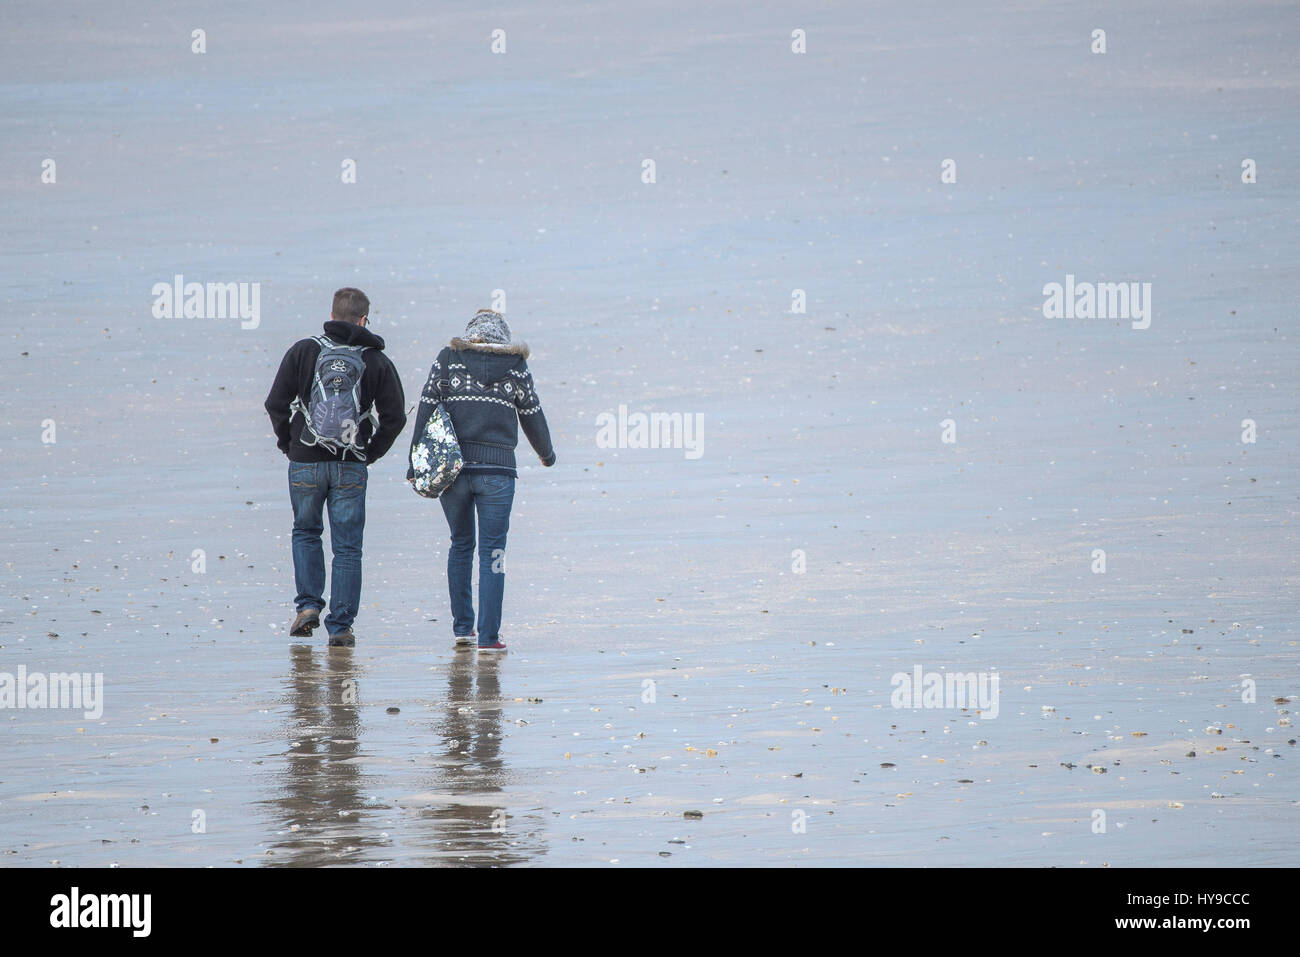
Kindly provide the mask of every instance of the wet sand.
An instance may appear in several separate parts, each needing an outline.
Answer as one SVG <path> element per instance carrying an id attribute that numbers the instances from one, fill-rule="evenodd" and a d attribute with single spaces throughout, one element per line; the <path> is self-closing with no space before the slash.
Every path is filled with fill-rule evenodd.
<path id="1" fill-rule="evenodd" d="M 1004 14 L 951 3 L 791 12 L 765 5 L 447 9 L 372 4 L 361 29 L 354 6 L 327 2 L 302 11 L 218 11 L 186 4 L 111 21 L 93 4 L 15 6 L 0 62 L 0 279 L 5 309 L 0 671 L 103 673 L 104 712 L 0 709 L 0 864 L 33 866 L 572 865 L 1297 865 L 1296 694 L 1297 265 L 1297 10 L 1274 3 L 1165 5 L 1143 2 L 1087 13 L 1036 2 Z M 451 649 L 442 513 L 402 481 L 409 431 L 371 472 L 358 648 L 338 651 L 288 638 L 293 590 L 287 479 L 261 404 L 282 353 L 323 321 L 334 287 L 363 287 L 413 405 L 435 352 L 499 288 L 531 362 L 559 456 L 547 471 L 524 444 L 511 532 L 501 661 Z M 1044 319 L 1042 289 L 1065 278 L 1153 283 L 1153 322 Z M 261 320 L 152 318 L 152 285 L 179 273 L 192 280 L 261 282 Z M 619 408 L 703 414 L 703 451 L 598 448 L 597 415 Z M 892 675 L 924 671 L 998 673 L 999 713 L 891 707 Z M 1108 28 L 1108 53 L 1087 52 L 1096 26 Z M 789 52 L 793 27 L 809 31 L 806 56 Z M 208 30 L 208 53 L 190 53 L 192 28 Z M 1258 161 L 1259 182 L 1240 183 L 1242 158 Z M 508 54 L 489 53 L 494 28 L 507 29 Z M 43 158 L 57 159 L 57 184 L 39 183 Z M 339 182 L 343 159 L 357 159 L 357 183 Z M 792 289 L 807 291 L 807 313 L 790 314 Z M 957 183 L 939 182 L 945 157 L 957 159 Z M 657 183 L 640 182 L 645 157 L 657 160 Z"/>

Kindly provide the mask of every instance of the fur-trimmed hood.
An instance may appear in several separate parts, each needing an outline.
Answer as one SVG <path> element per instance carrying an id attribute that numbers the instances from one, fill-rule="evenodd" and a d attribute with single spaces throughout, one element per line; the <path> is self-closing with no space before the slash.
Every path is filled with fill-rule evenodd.
<path id="1" fill-rule="evenodd" d="M 518 355 L 525 359 L 529 358 L 530 352 L 528 345 L 522 341 L 507 343 L 476 342 L 467 340 L 460 337 L 452 337 L 449 342 L 449 347 L 454 350 L 461 351 L 474 351 L 504 355 Z"/>

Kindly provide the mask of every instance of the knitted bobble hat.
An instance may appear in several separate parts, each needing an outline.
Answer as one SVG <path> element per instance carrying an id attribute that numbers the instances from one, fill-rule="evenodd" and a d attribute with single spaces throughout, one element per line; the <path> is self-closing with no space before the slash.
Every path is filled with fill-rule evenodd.
<path id="1" fill-rule="evenodd" d="M 511 340 L 510 330 L 503 316 L 495 311 L 484 309 L 480 309 L 467 325 L 464 337 L 469 342 L 501 344 L 509 344 Z"/>

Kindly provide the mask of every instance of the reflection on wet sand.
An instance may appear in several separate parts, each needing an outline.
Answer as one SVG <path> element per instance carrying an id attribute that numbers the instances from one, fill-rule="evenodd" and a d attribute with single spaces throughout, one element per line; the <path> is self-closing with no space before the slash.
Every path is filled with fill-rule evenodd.
<path id="1" fill-rule="evenodd" d="M 436 853 L 429 863 L 454 861 L 499 865 L 520 863 L 546 853 L 539 808 L 519 809 L 510 806 L 504 793 L 508 774 L 501 755 L 503 704 L 501 697 L 499 669 L 506 664 L 498 657 L 477 655 L 471 650 L 461 650 L 454 654 L 447 673 L 447 690 L 441 715 L 433 727 L 441 757 L 436 759 L 428 789 L 453 800 L 430 805 L 420 810 L 421 819 L 436 824 L 428 848 Z"/>
<path id="2" fill-rule="evenodd" d="M 279 796 L 268 802 L 279 809 L 279 827 L 290 829 L 290 836 L 273 844 L 274 855 L 265 862 L 273 866 L 313 866 L 346 862 L 366 848 L 387 847 L 387 841 L 370 830 L 362 815 L 360 740 L 363 728 L 358 705 L 361 669 L 354 665 L 352 653 L 325 653 L 322 666 L 309 646 L 291 645 L 291 668 L 286 681 L 290 705 L 289 720 L 284 731 L 286 764 L 279 778 Z"/>
<path id="3" fill-rule="evenodd" d="M 412 747 L 422 773 L 417 781 L 405 780 L 406 769 L 365 772 L 360 690 L 364 672 L 349 650 L 314 651 L 310 646 L 291 646 L 291 666 L 285 682 L 290 710 L 283 730 L 284 764 L 275 777 L 276 796 L 263 803 L 273 809 L 276 836 L 266 866 L 315 866 L 383 861 L 414 864 L 518 864 L 546 853 L 540 809 L 511 809 L 504 794 L 508 773 L 502 757 L 502 706 L 498 660 L 463 651 L 454 655 L 448 668 L 446 692 L 425 743 L 417 740 Z M 421 792 L 408 806 L 364 798 L 364 794 Z"/>

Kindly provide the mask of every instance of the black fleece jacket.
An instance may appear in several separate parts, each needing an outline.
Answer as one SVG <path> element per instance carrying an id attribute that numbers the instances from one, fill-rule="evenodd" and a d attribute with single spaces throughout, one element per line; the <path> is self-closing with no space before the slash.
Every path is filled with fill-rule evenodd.
<path id="1" fill-rule="evenodd" d="M 385 344 L 382 338 L 353 323 L 332 320 L 324 323 L 324 334 L 337 343 L 370 347 L 362 353 L 365 369 L 360 386 L 361 411 L 363 416 L 373 404 L 379 419 L 378 428 L 373 431 L 369 418 L 364 419 L 358 430 L 357 444 L 363 447 L 367 464 L 373 464 L 389 450 L 406 423 L 404 391 L 397 371 L 383 351 Z M 356 460 L 354 454 L 343 452 L 334 453 L 318 446 L 306 446 L 299 440 L 304 424 L 302 414 L 292 414 L 290 407 L 295 397 L 308 404 L 320 347 L 314 339 L 306 338 L 295 343 L 285 354 L 265 403 L 280 449 L 293 462 L 310 462 Z"/>
<path id="2" fill-rule="evenodd" d="M 550 467 L 556 459 L 549 430 L 526 360 L 529 353 L 526 343 L 503 344 L 477 343 L 455 338 L 436 357 L 421 395 L 411 447 L 422 437 L 427 420 L 437 403 L 442 402 L 451 419 L 465 461 L 478 467 L 514 473 L 519 424 L 543 465 Z M 408 479 L 413 477 L 408 454 Z"/>

